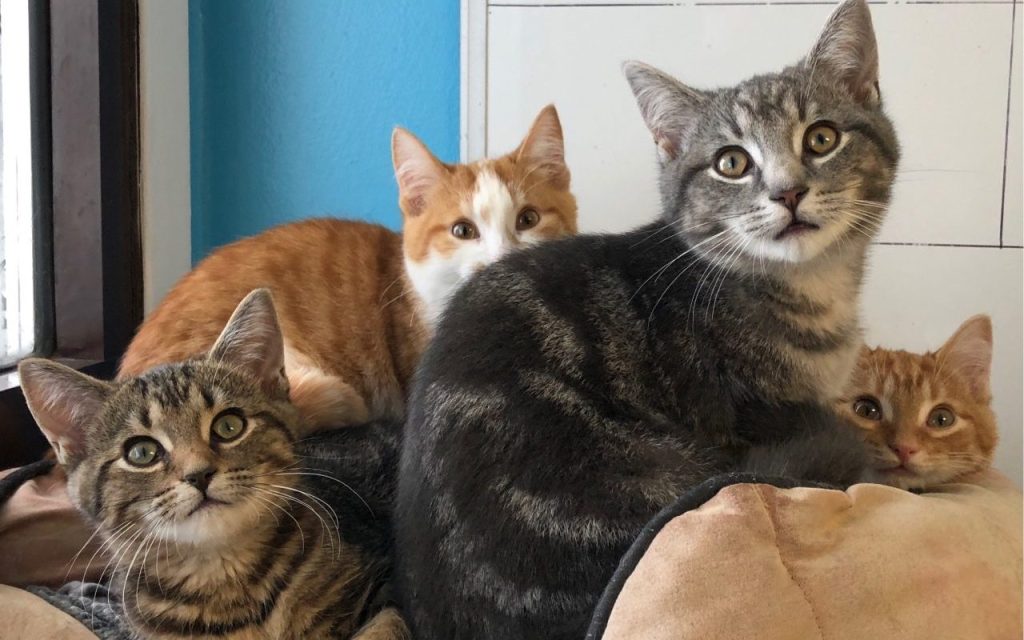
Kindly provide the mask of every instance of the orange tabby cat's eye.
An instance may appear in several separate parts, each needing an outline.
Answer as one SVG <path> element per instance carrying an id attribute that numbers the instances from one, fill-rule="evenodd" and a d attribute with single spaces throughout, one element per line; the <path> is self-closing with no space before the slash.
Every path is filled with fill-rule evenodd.
<path id="1" fill-rule="evenodd" d="M 956 422 L 956 415 L 952 410 L 944 406 L 939 406 L 932 410 L 929 415 L 927 421 L 928 426 L 939 428 L 947 428 L 953 426 Z"/>
<path id="2" fill-rule="evenodd" d="M 525 208 L 517 217 L 516 226 L 517 230 L 521 231 L 529 229 L 537 225 L 540 220 L 540 215 L 534 208 Z"/>
<path id="3" fill-rule="evenodd" d="M 473 223 L 465 220 L 461 220 L 452 225 L 451 232 L 454 237 L 461 240 L 471 240 L 479 237 L 479 232 Z"/>
<path id="4" fill-rule="evenodd" d="M 863 418 L 874 421 L 880 421 L 882 418 L 882 411 L 877 400 L 870 397 L 864 397 L 856 400 L 853 405 L 854 413 Z"/>

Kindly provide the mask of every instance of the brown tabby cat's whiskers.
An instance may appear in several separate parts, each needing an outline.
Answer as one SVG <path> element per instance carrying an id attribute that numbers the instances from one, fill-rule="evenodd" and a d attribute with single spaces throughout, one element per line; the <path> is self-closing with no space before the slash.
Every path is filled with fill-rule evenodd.
<path id="1" fill-rule="evenodd" d="M 51 362 L 28 359 L 19 368 L 28 405 L 68 472 L 69 494 L 75 506 L 95 525 L 104 542 L 97 551 L 109 552 L 100 577 L 110 574 L 109 605 L 122 610 L 134 633 L 144 639 L 206 638 L 247 640 L 351 637 L 362 629 L 395 640 L 408 636 L 403 621 L 380 595 L 389 575 L 389 531 L 357 489 L 334 474 L 358 483 L 381 480 L 371 472 L 395 453 L 392 430 L 367 433 L 368 427 L 354 427 L 296 442 L 298 412 L 290 402 L 284 364 L 284 341 L 268 290 L 247 295 L 206 357 L 163 367 L 111 385 Z M 336 465 L 316 443 L 335 438 L 333 454 L 354 456 Z M 371 448 L 346 447 L 361 437 Z"/>

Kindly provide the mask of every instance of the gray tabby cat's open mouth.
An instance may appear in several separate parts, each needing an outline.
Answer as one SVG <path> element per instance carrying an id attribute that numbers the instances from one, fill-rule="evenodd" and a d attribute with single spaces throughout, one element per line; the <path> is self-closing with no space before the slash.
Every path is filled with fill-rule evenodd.
<path id="1" fill-rule="evenodd" d="M 775 240 L 782 240 L 790 237 L 794 237 L 815 231 L 821 228 L 817 225 L 809 222 L 798 220 L 794 220 L 775 236 Z"/>

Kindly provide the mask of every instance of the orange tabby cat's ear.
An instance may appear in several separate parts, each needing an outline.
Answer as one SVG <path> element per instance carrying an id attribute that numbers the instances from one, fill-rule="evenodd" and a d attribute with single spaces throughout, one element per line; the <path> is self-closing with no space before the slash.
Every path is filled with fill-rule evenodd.
<path id="1" fill-rule="evenodd" d="M 402 212 L 407 216 L 416 216 L 423 212 L 428 194 L 442 179 L 446 172 L 446 168 L 415 135 L 400 127 L 395 127 L 392 138 L 392 159 L 400 196 L 399 201 Z"/>
<path id="2" fill-rule="evenodd" d="M 962 373 L 974 392 L 980 396 L 987 397 L 990 392 L 990 376 L 993 338 L 991 320 L 987 315 L 976 315 L 966 320 L 938 351 L 938 357 L 943 368 L 948 368 Z"/>
<path id="3" fill-rule="evenodd" d="M 267 393 L 276 394 L 282 391 L 287 392 L 287 384 L 284 372 L 284 341 L 270 291 L 264 288 L 252 291 L 240 302 L 210 352 L 209 359 L 219 361 L 246 372 L 256 378 Z"/>
<path id="4" fill-rule="evenodd" d="M 535 119 L 528 133 L 515 153 L 516 162 L 542 171 L 558 188 L 569 188 L 570 174 L 565 162 L 563 132 L 557 112 L 553 104 L 543 108 Z"/>
<path id="5" fill-rule="evenodd" d="M 18 367 L 21 386 L 28 408 L 42 431 L 55 450 L 59 461 L 63 464 L 73 463 L 85 455 L 86 430 L 96 418 L 113 390 L 113 386 L 60 364 L 43 359 L 31 358 L 22 361 Z"/>

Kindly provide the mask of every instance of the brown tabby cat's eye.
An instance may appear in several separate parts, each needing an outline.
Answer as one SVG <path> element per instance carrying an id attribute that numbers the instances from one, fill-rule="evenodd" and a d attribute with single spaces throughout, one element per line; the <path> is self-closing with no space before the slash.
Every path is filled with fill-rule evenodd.
<path id="1" fill-rule="evenodd" d="M 720 151 L 715 161 L 714 166 L 715 170 L 721 175 L 728 178 L 735 179 L 742 177 L 747 173 L 752 163 L 748 154 L 741 147 L 726 147 Z"/>
<path id="2" fill-rule="evenodd" d="M 461 220 L 452 225 L 451 232 L 454 237 L 461 240 L 471 240 L 479 237 L 479 233 L 476 227 L 470 222 L 465 220 Z"/>
<path id="3" fill-rule="evenodd" d="M 521 231 L 529 229 L 537 225 L 540 220 L 540 215 L 534 208 L 526 208 L 518 214 L 516 224 L 517 230 Z"/>
<path id="4" fill-rule="evenodd" d="M 858 399 L 854 402 L 853 407 L 854 412 L 859 416 L 866 419 L 874 421 L 880 421 L 882 417 L 882 411 L 877 401 L 874 398 L 867 397 Z"/>
<path id="5" fill-rule="evenodd" d="M 824 155 L 835 149 L 840 139 L 840 135 L 837 129 L 831 124 L 822 122 L 812 125 L 805 134 L 804 145 L 806 150 L 813 155 L 820 156 Z"/>
<path id="6" fill-rule="evenodd" d="M 211 438 L 223 442 L 228 442 L 237 439 L 245 430 L 247 424 L 245 418 L 236 410 L 227 410 L 216 417 L 213 422 L 211 428 Z"/>
<path id="7" fill-rule="evenodd" d="M 947 428 L 955 424 L 956 420 L 956 415 L 952 410 L 944 406 L 939 406 L 932 410 L 928 417 L 927 422 L 928 426 L 939 428 Z"/>
<path id="8" fill-rule="evenodd" d="M 161 446 L 156 440 L 146 437 L 139 437 L 128 440 L 125 444 L 124 449 L 124 457 L 127 462 L 133 466 L 140 467 L 147 467 L 152 465 L 158 461 L 162 450 Z"/>

